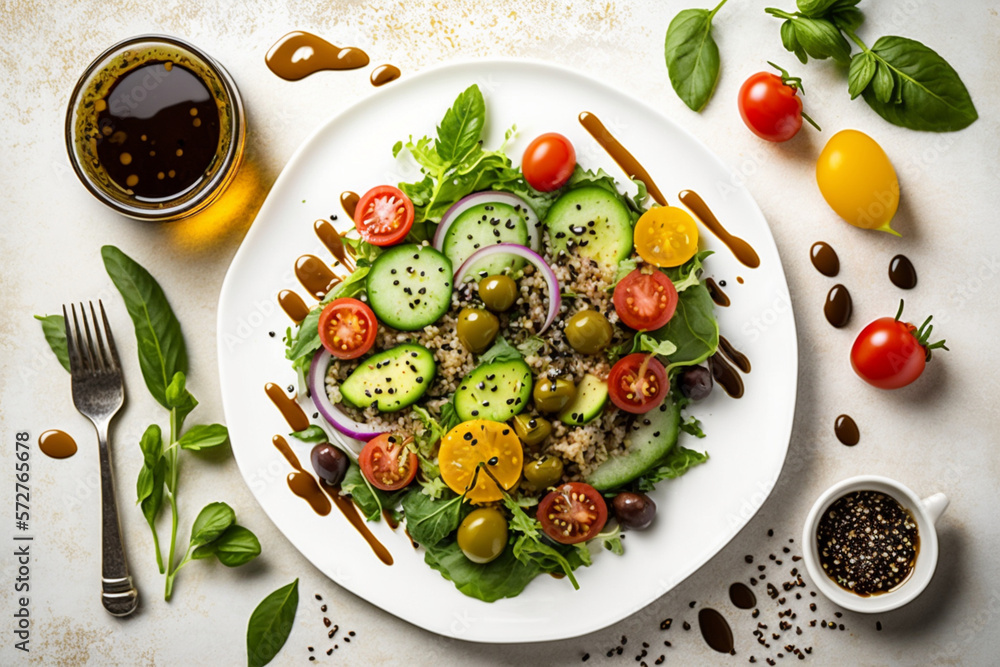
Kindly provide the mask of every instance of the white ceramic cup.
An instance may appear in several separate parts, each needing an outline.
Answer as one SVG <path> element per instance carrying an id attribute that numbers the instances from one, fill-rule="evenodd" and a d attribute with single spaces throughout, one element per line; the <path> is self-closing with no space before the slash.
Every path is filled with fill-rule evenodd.
<path id="1" fill-rule="evenodd" d="M 803 559 L 808 572 L 817 588 L 831 601 L 848 610 L 865 613 L 885 612 L 902 606 L 913 600 L 926 588 L 934 573 L 938 558 L 938 543 L 935 523 L 950 503 L 948 498 L 940 492 L 922 500 L 908 487 L 890 478 L 873 475 L 863 475 L 846 479 L 833 485 L 818 498 L 808 514 L 803 531 Z M 866 597 L 859 596 L 841 587 L 826 575 L 820 564 L 816 541 L 816 530 L 823 513 L 840 497 L 858 491 L 876 491 L 890 496 L 911 513 L 917 525 L 919 536 L 919 547 L 913 572 L 904 582 L 889 592 Z"/>

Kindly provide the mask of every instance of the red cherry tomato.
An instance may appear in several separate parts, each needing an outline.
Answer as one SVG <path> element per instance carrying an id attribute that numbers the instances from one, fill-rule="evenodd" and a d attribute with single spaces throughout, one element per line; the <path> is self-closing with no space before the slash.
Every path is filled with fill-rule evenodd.
<path id="1" fill-rule="evenodd" d="M 631 272 L 615 286 L 613 297 L 614 308 L 620 319 L 625 325 L 634 329 L 651 331 L 663 327 L 674 315 L 678 301 L 678 294 L 672 282 L 663 272 L 656 270 L 651 273 L 643 273 L 638 268 Z"/>
<path id="2" fill-rule="evenodd" d="M 382 434 L 366 443 L 358 458 L 358 462 L 365 477 L 376 488 L 387 491 L 394 491 L 409 485 L 415 477 L 418 467 L 418 459 L 415 453 L 407 449 L 401 436 L 386 434 Z"/>
<path id="3" fill-rule="evenodd" d="M 620 409 L 633 414 L 640 414 L 648 412 L 660 405 L 669 390 L 669 380 L 663 365 L 650 353 L 634 353 L 622 358 L 612 367 L 608 379 L 609 398 Z"/>
<path id="4" fill-rule="evenodd" d="M 565 185 L 572 175 L 576 164 L 576 154 L 572 143 L 563 135 L 556 133 L 546 133 L 533 140 L 526 149 L 522 159 L 522 169 L 525 179 L 533 189 L 543 192 L 553 191 Z"/>
<path id="5" fill-rule="evenodd" d="M 603 528 L 607 520 L 608 511 L 605 500 L 597 490 L 588 484 L 579 482 L 570 482 L 560 486 L 545 496 L 538 505 L 537 517 L 545 534 L 557 542 L 564 544 L 574 544 L 594 538 Z"/>
<path id="6" fill-rule="evenodd" d="M 851 351 L 851 362 L 856 374 L 870 384 L 883 389 L 896 389 L 910 384 L 922 374 L 933 349 L 948 349 L 942 341 L 927 343 L 932 329 L 930 316 L 919 329 L 912 324 L 900 321 L 902 302 L 896 318 L 884 317 L 873 321 L 862 330 L 855 341 Z"/>
<path id="7" fill-rule="evenodd" d="M 412 202 L 402 191 L 395 187 L 387 185 L 381 185 L 371 189 L 361 197 L 355 209 L 354 218 L 356 228 L 361 236 L 366 242 L 379 246 L 389 246 L 404 240 L 414 223 L 414 210 Z"/>
<path id="8" fill-rule="evenodd" d="M 790 77 L 785 70 L 778 68 L 781 72 L 781 76 L 766 72 L 759 72 L 750 76 L 743 84 L 738 95 L 738 104 L 741 116 L 749 129 L 759 137 L 772 142 L 782 142 L 791 139 L 801 128 L 803 116 L 811 123 L 815 125 L 802 111 L 802 102 L 797 93 L 801 88 L 801 80 Z"/>
<path id="9" fill-rule="evenodd" d="M 341 298 L 333 301 L 325 306 L 319 317 L 318 327 L 321 344 L 334 356 L 341 359 L 352 359 L 362 356 L 371 348 L 375 340 L 377 331 L 377 320 L 372 310 L 365 303 L 353 298 Z"/>

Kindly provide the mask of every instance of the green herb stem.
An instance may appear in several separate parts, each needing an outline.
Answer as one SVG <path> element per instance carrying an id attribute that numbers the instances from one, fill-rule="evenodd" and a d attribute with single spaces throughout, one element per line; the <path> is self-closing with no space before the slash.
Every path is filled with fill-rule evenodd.
<path id="1" fill-rule="evenodd" d="M 722 0 L 709 14 L 709 20 L 711 20 L 720 9 L 725 5 L 728 0 Z"/>
<path id="2" fill-rule="evenodd" d="M 862 51 L 866 53 L 870 51 L 866 44 L 858 37 L 854 31 L 847 27 L 845 26 L 840 28 L 842 32 L 844 32 Z"/>
<path id="3" fill-rule="evenodd" d="M 178 478 L 178 461 L 179 447 L 175 447 L 183 418 L 179 419 L 176 407 L 170 411 L 170 443 L 165 453 L 169 458 L 170 463 L 168 473 L 170 477 L 168 484 L 169 501 L 171 508 L 171 533 L 164 598 L 168 602 L 171 598 L 174 578 L 179 567 L 173 567 L 179 518 L 176 497 Z"/>

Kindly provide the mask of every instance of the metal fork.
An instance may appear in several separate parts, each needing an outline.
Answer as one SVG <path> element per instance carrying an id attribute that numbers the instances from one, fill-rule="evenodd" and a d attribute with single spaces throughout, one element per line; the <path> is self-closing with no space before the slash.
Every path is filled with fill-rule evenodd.
<path id="1" fill-rule="evenodd" d="M 139 596 L 128 571 L 117 507 L 108 433 L 110 421 L 124 404 L 124 385 L 118 354 L 102 302 L 98 301 L 107 341 L 106 348 L 93 303 L 89 303 L 96 343 L 95 347 L 85 308 L 81 302 L 82 331 L 78 320 L 75 305 L 71 305 L 72 325 L 65 304 L 63 310 L 72 380 L 72 392 L 74 403 L 79 412 L 90 419 L 97 430 L 99 446 L 102 499 L 102 603 L 106 610 L 114 616 L 126 616 L 136 610 Z"/>

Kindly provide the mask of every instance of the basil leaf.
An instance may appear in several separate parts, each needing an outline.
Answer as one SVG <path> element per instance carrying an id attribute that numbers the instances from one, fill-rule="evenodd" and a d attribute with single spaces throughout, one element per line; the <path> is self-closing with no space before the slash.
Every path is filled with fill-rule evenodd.
<path id="1" fill-rule="evenodd" d="M 796 4 L 800 13 L 808 17 L 820 17 L 831 10 L 836 11 L 853 7 L 859 4 L 860 0 L 797 0 Z"/>
<path id="2" fill-rule="evenodd" d="M 139 504 L 152 494 L 154 481 L 153 474 L 153 470 L 144 464 L 140 470 L 137 480 L 137 499 L 136 504 Z"/>
<path id="3" fill-rule="evenodd" d="M 162 455 L 162 438 L 160 426 L 152 423 L 145 431 L 141 437 L 139 444 L 142 452 L 145 466 L 150 469 L 153 469 L 159 461 Z"/>
<path id="4" fill-rule="evenodd" d="M 211 424 L 209 425 L 197 425 L 192 427 L 184 433 L 177 443 L 182 449 L 198 451 L 219 446 L 227 442 L 229 438 L 228 430 L 226 426 L 219 424 Z"/>
<path id="5" fill-rule="evenodd" d="M 801 62 L 806 63 L 808 60 L 807 56 L 822 60 L 830 57 L 844 64 L 848 64 L 850 60 L 850 45 L 837 27 L 830 20 L 801 17 L 787 18 L 781 29 L 782 39 L 787 50 L 794 52 Z"/>
<path id="6" fill-rule="evenodd" d="M 406 521 L 407 530 L 412 539 L 423 546 L 433 546 L 457 529 L 461 520 L 462 508 L 462 497 L 453 494 L 441 500 L 433 500 L 419 489 L 412 489 L 402 498 L 402 506 Z"/>
<path id="7" fill-rule="evenodd" d="M 425 546 L 425 562 L 432 568 L 440 572 L 445 579 L 452 581 L 458 590 L 466 595 L 487 602 L 492 602 L 502 598 L 515 597 L 542 571 L 533 563 L 524 563 L 516 558 L 511 547 L 506 548 L 499 557 L 486 564 L 478 564 L 471 561 L 464 555 L 454 538 L 449 538 L 429 547 Z"/>
<path id="8" fill-rule="evenodd" d="M 292 583 L 277 590 L 267 596 L 254 610 L 249 620 L 247 630 L 247 655 L 248 667 L 262 667 L 270 662 L 284 646 L 292 629 L 298 603 L 298 581 L 297 577 Z"/>
<path id="9" fill-rule="evenodd" d="M 864 16 L 861 11 L 853 7 L 843 7 L 845 8 L 836 9 L 826 16 L 836 27 L 842 31 L 855 31 L 861 26 L 864 21 Z"/>
<path id="10" fill-rule="evenodd" d="M 70 368 L 64 318 L 60 315 L 52 315 L 44 316 L 34 315 L 35 319 L 40 321 L 44 337 L 60 363 L 68 373 Z"/>
<path id="11" fill-rule="evenodd" d="M 656 483 L 665 479 L 674 479 L 681 476 L 691 468 L 708 460 L 708 454 L 695 451 L 677 445 L 671 450 L 660 464 L 645 473 L 637 479 L 637 487 L 640 491 L 647 492 L 653 490 Z"/>
<path id="12" fill-rule="evenodd" d="M 238 567 L 256 558 L 261 552 L 261 546 L 256 536 L 247 528 L 234 524 L 228 528 L 214 541 L 199 547 L 192 553 L 192 558 L 197 559 L 209 558 L 214 555 L 224 565 L 228 567 Z"/>
<path id="13" fill-rule="evenodd" d="M 166 400 L 166 388 L 177 371 L 186 372 L 188 364 L 186 348 L 180 326 L 161 287 L 149 272 L 116 247 L 108 245 L 102 247 L 102 256 L 107 272 L 122 296 L 135 328 L 140 366 L 147 387 L 154 398 L 165 407 L 169 407 Z"/>
<path id="14" fill-rule="evenodd" d="M 478 85 L 474 84 L 458 96 L 452 107 L 447 111 L 441 123 L 437 128 L 436 152 L 445 162 L 457 162 L 462 160 L 477 147 L 485 122 L 485 103 Z"/>
<path id="15" fill-rule="evenodd" d="M 189 413 L 198 405 L 198 401 L 194 397 L 186 388 L 186 375 L 182 372 L 176 372 L 167 387 L 165 394 L 168 407 L 175 411 L 178 427 L 183 423 Z"/>
<path id="16" fill-rule="evenodd" d="M 852 99 L 856 99 L 868 85 L 876 74 L 877 62 L 874 56 L 869 52 L 863 52 L 855 55 L 852 59 L 849 71 L 849 92 Z"/>
<path id="17" fill-rule="evenodd" d="M 228 528 L 235 523 L 235 512 L 229 505 L 223 502 L 215 502 L 207 505 L 203 508 L 195 520 L 191 530 L 191 536 L 190 541 L 192 545 L 206 544 L 215 540 Z"/>
<path id="18" fill-rule="evenodd" d="M 649 333 L 656 340 L 667 340 L 675 344 L 678 349 L 668 357 L 669 363 L 667 371 L 677 367 L 700 363 L 716 352 L 718 346 L 719 334 L 718 325 L 713 315 L 714 303 L 705 285 L 700 283 L 686 289 L 678 294 L 678 302 L 676 312 L 670 321 L 663 328 Z"/>
<path id="19" fill-rule="evenodd" d="M 290 433 L 290 436 L 309 444 L 317 444 L 329 442 L 329 436 L 321 426 L 313 424 L 301 431 Z"/>
<path id="20" fill-rule="evenodd" d="M 957 72 L 936 52 L 918 41 L 896 36 L 885 36 L 876 41 L 871 50 L 878 61 L 880 71 L 884 66 L 897 82 L 896 99 L 885 99 L 886 87 L 884 81 L 878 89 L 872 84 L 864 90 L 863 95 L 869 106 L 891 124 L 916 130 L 943 132 L 963 129 L 979 118 L 969 93 Z"/>
<path id="21" fill-rule="evenodd" d="M 702 110 L 712 96 L 719 76 L 720 60 L 718 47 L 712 36 L 712 19 L 722 4 L 713 10 L 699 9 L 689 9 L 679 12 L 668 26 L 665 41 L 665 56 L 668 73 L 672 86 L 680 99 L 692 110 L 698 112 Z"/>
<path id="22" fill-rule="evenodd" d="M 872 84 L 872 88 L 876 99 L 883 104 L 888 103 L 892 100 L 895 83 L 891 69 L 884 63 L 878 61 Z"/>
<path id="23" fill-rule="evenodd" d="M 166 472 L 166 458 L 162 457 L 155 465 L 152 469 L 152 475 L 149 495 L 140 500 L 140 504 L 142 512 L 154 534 L 155 539 L 155 521 L 162 506 L 163 502 L 163 490 L 165 482 Z M 149 470 L 144 464 L 143 470 Z M 140 471 L 140 477 L 142 477 L 142 471 Z"/>

